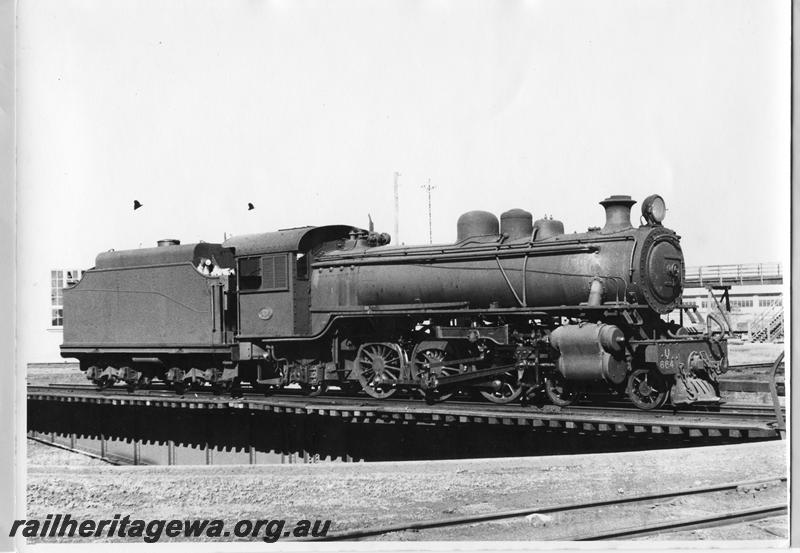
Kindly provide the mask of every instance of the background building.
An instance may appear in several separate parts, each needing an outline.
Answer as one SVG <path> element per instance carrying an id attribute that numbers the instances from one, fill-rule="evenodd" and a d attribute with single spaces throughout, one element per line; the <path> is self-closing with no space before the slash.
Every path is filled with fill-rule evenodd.
<path id="1" fill-rule="evenodd" d="M 717 300 L 726 311 L 729 306 L 730 311 L 726 313 L 730 322 L 732 331 L 744 339 L 761 342 L 782 342 L 784 338 L 783 273 L 780 263 L 754 263 L 734 265 L 713 265 L 690 267 L 686 268 L 686 285 L 684 293 L 684 302 L 696 304 L 699 312 L 704 316 L 713 311 L 718 311 Z M 728 299 L 726 303 L 724 296 L 727 291 Z"/>

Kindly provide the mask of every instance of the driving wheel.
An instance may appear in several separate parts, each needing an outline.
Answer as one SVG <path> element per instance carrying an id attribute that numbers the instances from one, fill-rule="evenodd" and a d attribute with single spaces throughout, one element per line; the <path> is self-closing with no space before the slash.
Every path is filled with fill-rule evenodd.
<path id="1" fill-rule="evenodd" d="M 518 382 L 517 371 L 513 370 L 498 376 L 493 382 L 495 389 L 491 390 L 481 390 L 480 393 L 484 398 L 491 402 L 499 404 L 504 404 L 512 402 L 519 398 L 523 392 L 522 387 Z"/>
<path id="2" fill-rule="evenodd" d="M 438 347 L 431 347 L 417 351 L 414 356 L 414 366 L 416 374 L 419 379 L 432 375 L 438 377 L 453 375 L 460 372 L 459 367 L 442 365 L 431 369 L 430 365 L 434 363 L 440 363 L 446 360 L 447 354 L 444 348 Z M 427 400 L 444 401 L 448 399 L 454 395 L 455 391 L 444 393 L 438 393 L 434 390 L 422 391 Z"/>
<path id="3" fill-rule="evenodd" d="M 357 354 L 354 372 L 364 391 L 370 396 L 381 399 L 388 398 L 396 393 L 396 385 L 402 374 L 403 358 L 400 348 L 392 344 L 378 343 L 369 343 L 361 346 Z"/>

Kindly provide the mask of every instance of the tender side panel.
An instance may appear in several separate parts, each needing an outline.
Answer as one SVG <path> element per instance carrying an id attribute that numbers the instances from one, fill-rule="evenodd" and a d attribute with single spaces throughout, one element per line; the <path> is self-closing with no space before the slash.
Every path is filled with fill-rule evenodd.
<path id="1" fill-rule="evenodd" d="M 210 346 L 222 344 L 223 339 L 219 294 L 220 278 L 200 275 L 190 263 L 153 267 L 125 268 L 87 271 L 76 286 L 64 291 L 64 348 L 87 346 L 131 347 Z"/>

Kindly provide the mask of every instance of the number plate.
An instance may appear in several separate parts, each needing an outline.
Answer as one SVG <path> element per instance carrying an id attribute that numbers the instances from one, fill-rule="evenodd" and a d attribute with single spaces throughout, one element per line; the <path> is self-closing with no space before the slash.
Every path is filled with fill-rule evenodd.
<path id="1" fill-rule="evenodd" d="M 657 362 L 659 370 L 663 373 L 669 374 L 678 372 L 680 365 L 680 349 L 673 344 L 658 344 L 658 355 Z"/>

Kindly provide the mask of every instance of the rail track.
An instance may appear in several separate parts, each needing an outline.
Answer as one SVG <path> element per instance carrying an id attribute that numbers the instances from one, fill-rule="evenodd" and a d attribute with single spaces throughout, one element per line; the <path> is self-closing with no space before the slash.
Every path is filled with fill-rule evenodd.
<path id="1" fill-rule="evenodd" d="M 215 395 L 209 388 L 191 390 L 179 395 L 165 385 L 157 385 L 147 389 L 127 390 L 123 387 L 115 387 L 99 389 L 89 384 L 50 384 L 46 386 L 28 386 L 28 392 L 39 393 L 50 390 L 57 390 L 85 395 L 112 396 L 122 394 L 133 396 L 170 398 L 205 397 L 223 400 L 257 400 L 265 397 L 264 393 L 259 393 L 245 386 L 241 397 L 233 398 Z M 609 400 L 563 407 L 552 405 L 513 404 L 497 405 L 482 401 L 450 400 L 436 405 L 477 406 L 499 409 L 521 407 L 545 413 L 583 413 L 601 410 L 607 413 L 629 414 L 643 412 L 623 400 Z M 683 414 L 718 414 L 723 413 L 727 416 L 734 416 L 762 418 L 774 415 L 774 407 L 765 404 L 723 403 L 719 408 L 700 407 L 676 409 L 655 409 L 646 412 L 660 415 Z M 300 399 L 311 404 L 315 403 L 339 405 L 351 405 L 355 403 L 374 400 L 365 396 L 354 396 L 341 392 L 332 391 L 321 397 L 308 397 L 299 390 L 285 389 L 271 394 L 267 397 L 285 399 Z M 381 400 L 397 404 L 408 403 L 412 405 L 419 404 L 423 401 L 417 398 L 401 399 Z"/>
<path id="2" fill-rule="evenodd" d="M 420 521 L 412 521 L 390 525 L 348 530 L 305 541 L 331 541 L 356 540 L 407 531 L 419 532 L 436 528 L 455 527 L 535 515 L 557 514 L 633 504 L 640 504 L 643 510 L 656 501 L 736 490 L 742 487 L 755 487 L 777 482 L 785 483 L 787 479 L 784 475 L 752 481 L 731 482 L 701 487 L 696 487 L 671 491 L 574 503 L 539 506 L 534 507 Z M 609 530 L 601 530 L 580 534 L 565 533 L 552 539 L 562 541 L 583 541 L 631 538 L 666 532 L 729 525 L 744 521 L 784 515 L 789 511 L 784 503 L 770 504 L 744 510 L 719 512 L 674 520 L 663 520 L 640 525 Z"/>
<path id="3" fill-rule="evenodd" d="M 608 435 L 638 437 L 661 437 L 673 439 L 716 440 L 768 439 L 780 437 L 781 426 L 775 411 L 753 405 L 723 405 L 719 411 L 661 410 L 642 411 L 631 406 L 607 405 L 578 405 L 562 408 L 551 405 L 499 404 L 456 401 L 448 401 L 430 405 L 421 400 L 383 399 L 330 395 L 310 397 L 289 390 L 267 397 L 246 392 L 239 398 L 224 397 L 198 391 L 179 396 L 170 390 L 138 390 L 131 393 L 123 388 L 99 390 L 90 385 L 28 386 L 28 400 L 36 402 L 87 403 L 110 406 L 130 406 L 138 409 L 165 408 L 246 412 L 336 418 L 349 423 L 405 424 L 447 426 L 470 424 L 530 427 L 534 429 L 586 435 Z"/>
<path id="4" fill-rule="evenodd" d="M 729 365 L 728 372 L 736 372 L 748 370 L 759 369 L 770 369 L 775 365 L 774 361 L 769 362 L 753 363 Z M 779 361 L 779 366 L 783 367 L 785 366 L 783 360 Z"/>

